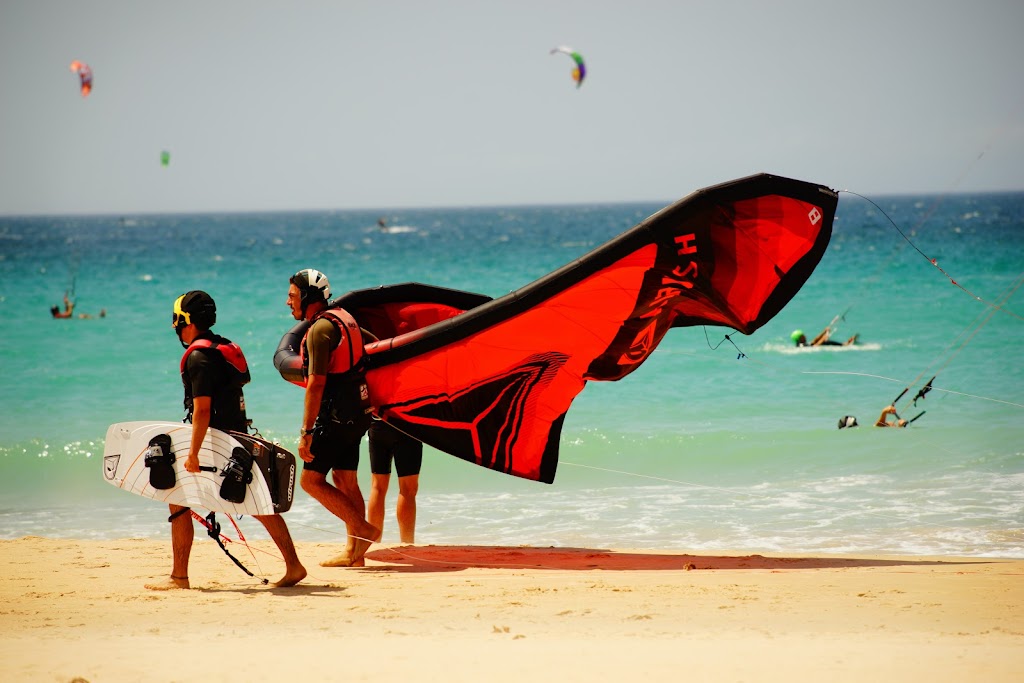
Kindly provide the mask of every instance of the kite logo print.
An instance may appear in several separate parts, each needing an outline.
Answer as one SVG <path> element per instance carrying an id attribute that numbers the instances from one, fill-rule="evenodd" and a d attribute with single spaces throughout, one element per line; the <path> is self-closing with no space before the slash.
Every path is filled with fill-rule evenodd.
<path id="1" fill-rule="evenodd" d="M 650 319 L 644 328 L 640 330 L 631 345 L 619 359 L 618 364 L 621 367 L 627 367 L 632 366 L 640 362 L 646 357 L 656 344 L 655 333 L 657 319 Z"/>
<path id="2" fill-rule="evenodd" d="M 674 266 L 667 272 L 656 267 L 648 272 L 644 282 L 650 281 L 650 286 L 644 286 L 640 293 L 649 292 L 649 297 L 646 301 L 639 299 L 630 320 L 624 321 L 623 330 L 640 325 L 627 349 L 622 353 L 617 362 L 622 376 L 646 359 L 656 346 L 667 329 L 670 319 L 668 312 L 680 298 L 686 296 L 686 290 L 693 290 L 698 272 L 696 234 L 692 232 L 686 234 L 673 236 L 674 252 L 668 263 Z"/>
<path id="3" fill-rule="evenodd" d="M 662 282 L 663 286 L 672 286 L 693 289 L 694 283 L 683 278 L 689 278 L 693 279 L 697 278 L 698 267 L 695 259 L 698 249 L 694 243 L 696 239 L 696 234 L 692 232 L 685 235 L 675 236 L 674 241 L 677 246 L 674 262 L 675 264 L 670 274 L 675 278 L 670 280 L 667 275 Z M 682 259 L 687 256 L 692 257 L 683 268 Z"/>
<path id="4" fill-rule="evenodd" d="M 816 225 L 822 220 L 823 216 L 819 208 L 817 207 L 813 207 L 808 215 L 811 225 Z"/>
<path id="5" fill-rule="evenodd" d="M 548 387 L 568 358 L 563 353 L 536 354 L 524 362 L 455 393 L 426 396 L 410 402 L 381 406 L 380 411 L 388 421 L 415 437 L 424 436 L 423 440 L 465 460 L 499 471 L 510 472 L 513 468 L 513 455 L 531 398 Z"/>

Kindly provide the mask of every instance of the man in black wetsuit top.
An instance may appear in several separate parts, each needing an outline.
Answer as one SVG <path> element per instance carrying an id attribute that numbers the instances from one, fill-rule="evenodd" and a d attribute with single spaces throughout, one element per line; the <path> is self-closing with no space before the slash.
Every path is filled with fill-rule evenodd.
<path id="1" fill-rule="evenodd" d="M 185 465 L 187 472 L 200 472 L 199 451 L 209 428 L 246 432 L 248 428 L 242 386 L 248 379 L 248 372 L 240 348 L 228 340 L 209 331 L 216 321 L 216 303 L 206 292 L 195 290 L 182 295 L 175 301 L 172 322 L 180 342 L 186 350 L 182 370 L 186 409 L 193 426 L 189 451 Z M 193 523 L 189 508 L 170 503 L 170 516 L 173 558 L 172 572 L 166 582 L 145 585 L 152 590 L 190 589 L 188 566 L 194 535 Z M 286 523 L 280 515 L 254 515 L 264 526 L 279 549 L 286 564 L 285 575 L 272 585 L 278 587 L 294 586 L 307 575 L 298 557 Z M 244 376 L 240 376 L 238 369 L 224 356 L 229 350 L 245 369 Z M 213 344 L 203 344 L 201 340 L 207 340 Z"/>

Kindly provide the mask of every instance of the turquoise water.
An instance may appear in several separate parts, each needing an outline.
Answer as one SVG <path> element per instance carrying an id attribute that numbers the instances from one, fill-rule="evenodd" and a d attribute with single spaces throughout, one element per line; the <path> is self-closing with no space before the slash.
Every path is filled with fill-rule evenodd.
<path id="1" fill-rule="evenodd" d="M 550 487 L 497 474 L 428 449 L 420 481 L 418 540 L 425 544 L 511 544 L 801 552 L 886 552 L 1024 557 L 1024 375 L 1020 352 L 1024 307 L 1015 289 L 1024 267 L 1024 194 L 872 198 L 880 206 L 844 193 L 829 250 L 807 284 L 777 318 L 753 335 L 724 341 L 721 327 L 672 330 L 645 366 L 618 383 L 591 383 L 577 399 L 564 424 L 559 472 Z M 163 506 L 112 488 L 101 477 L 102 438 L 110 422 L 181 417 L 180 348 L 170 326 L 171 303 L 185 290 L 203 288 L 218 300 L 217 331 L 243 345 L 254 377 L 246 392 L 250 415 L 263 434 L 294 450 L 302 394 L 277 376 L 271 354 L 292 321 L 284 303 L 288 275 L 305 266 L 327 272 L 336 291 L 414 280 L 498 296 L 536 279 L 591 250 L 661 208 L 660 204 L 627 205 L 247 214 L 0 218 L 0 397 L 0 537 L 165 538 L 167 531 Z M 287 519 L 297 540 L 339 539 L 336 520 L 301 492 Z M 904 395 L 900 414 L 927 413 L 905 431 L 870 428 L 878 413 L 909 384 L 920 385 L 934 374 L 935 390 L 915 408 Z M 836 336 L 862 335 L 858 347 L 797 351 L 788 340 L 794 327 L 812 335 L 845 311 Z M 73 284 L 78 313 L 108 312 L 106 318 L 51 320 L 49 310 Z M 856 415 L 863 427 L 838 431 L 835 422 L 844 414 Z M 385 540 L 397 543 L 390 498 Z M 381 214 L 400 231 L 382 234 L 375 226 Z M 971 294 L 952 284 L 929 260 L 933 259 Z M 903 238 L 881 211 L 885 211 L 927 258 Z M 1003 312 L 989 307 L 1009 295 Z M 259 524 L 245 529 L 259 538 Z"/>

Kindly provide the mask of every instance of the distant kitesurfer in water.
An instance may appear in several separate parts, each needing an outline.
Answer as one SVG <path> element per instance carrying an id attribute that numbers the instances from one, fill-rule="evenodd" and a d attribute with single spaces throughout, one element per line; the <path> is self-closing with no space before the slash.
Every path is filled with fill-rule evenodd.
<path id="1" fill-rule="evenodd" d="M 903 428 L 907 427 L 910 421 L 900 418 L 894 405 L 890 405 L 884 408 L 874 426 L 879 427 L 894 427 Z M 854 416 L 847 415 L 840 418 L 838 424 L 838 429 L 850 428 L 859 426 L 857 421 Z M 895 416 L 895 420 L 889 421 L 889 415 Z"/>
<path id="2" fill-rule="evenodd" d="M 907 420 L 900 418 L 894 405 L 890 405 L 884 408 L 875 424 L 876 427 L 906 427 L 909 423 Z M 895 420 L 891 421 L 887 420 L 889 415 L 895 416 Z"/>
<path id="3" fill-rule="evenodd" d="M 859 426 L 855 416 L 846 415 L 839 419 L 838 425 L 838 429 L 851 428 Z"/>
<path id="4" fill-rule="evenodd" d="M 386 231 L 387 227 L 385 218 L 384 217 L 380 217 L 377 222 L 378 226 L 378 228 L 382 231 Z"/>
<path id="5" fill-rule="evenodd" d="M 856 344 L 860 334 L 855 334 L 844 342 L 838 342 L 830 340 L 832 328 L 828 326 L 809 343 L 804 333 L 800 329 L 792 331 L 791 338 L 797 347 L 818 346 L 848 346 Z"/>
<path id="6" fill-rule="evenodd" d="M 82 313 L 78 314 L 78 319 L 92 319 L 94 316 L 90 314 L 86 313 Z M 99 318 L 106 318 L 106 312 L 105 308 L 101 309 L 98 315 Z"/>
<path id="7" fill-rule="evenodd" d="M 70 302 L 67 293 L 65 293 L 63 298 L 64 306 L 64 310 L 62 313 L 58 306 L 52 306 L 50 310 L 53 318 L 69 318 L 73 317 L 74 302 Z"/>
<path id="8" fill-rule="evenodd" d="M 242 387 L 248 380 L 248 372 L 239 346 L 209 331 L 216 321 L 216 305 L 210 294 L 195 289 L 184 294 L 174 302 L 172 325 L 182 345 L 186 350 L 180 365 L 188 421 L 192 423 L 192 434 L 184 470 L 191 473 L 200 473 L 199 451 L 209 428 L 246 432 L 249 424 L 246 414 Z M 190 553 L 194 536 L 193 521 L 188 507 L 169 503 L 172 546 L 172 571 L 166 582 L 145 585 L 152 590 L 190 589 L 188 572 Z M 254 515 L 264 526 L 276 544 L 286 565 L 284 576 L 272 585 L 278 587 L 288 587 L 299 583 L 307 574 L 296 553 L 295 547 L 283 517 L 274 515 Z M 235 355 L 242 358 L 243 375 L 225 356 L 220 346 L 231 347 Z"/>

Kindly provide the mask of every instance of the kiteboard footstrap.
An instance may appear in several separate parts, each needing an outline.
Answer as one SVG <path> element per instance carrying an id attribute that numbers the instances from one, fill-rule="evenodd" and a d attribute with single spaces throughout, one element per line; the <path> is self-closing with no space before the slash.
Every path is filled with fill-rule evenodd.
<path id="1" fill-rule="evenodd" d="M 149 470 L 149 478 L 150 484 L 154 489 L 163 490 L 173 488 L 176 482 L 176 477 L 174 468 L 175 456 L 172 450 L 172 444 L 170 436 L 166 434 L 159 434 L 150 439 L 144 458 L 145 465 Z"/>

